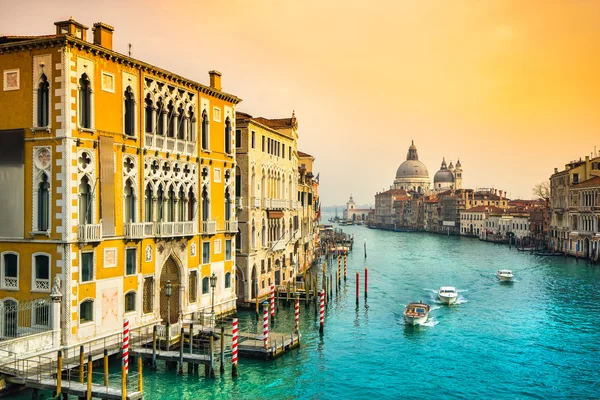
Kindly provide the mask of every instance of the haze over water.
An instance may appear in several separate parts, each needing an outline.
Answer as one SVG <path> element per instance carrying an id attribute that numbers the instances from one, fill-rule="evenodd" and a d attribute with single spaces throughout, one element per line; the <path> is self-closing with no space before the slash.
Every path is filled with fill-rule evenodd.
<path id="1" fill-rule="evenodd" d="M 324 337 L 320 338 L 314 308 L 301 306 L 302 347 L 273 362 L 240 360 L 240 378 L 232 380 L 228 364 L 224 376 L 212 380 L 199 376 L 177 375 L 175 370 L 166 371 L 162 362 L 157 372 L 145 371 L 144 389 L 147 399 L 272 399 L 451 398 L 485 398 L 504 399 L 527 398 L 599 398 L 600 394 L 597 366 L 600 337 L 600 268 L 560 257 L 545 258 L 477 240 L 422 233 L 399 233 L 349 226 L 343 229 L 354 234 L 356 246 L 348 259 L 348 280 L 339 297 L 335 293 L 327 311 Z M 433 307 L 426 327 L 408 327 L 403 323 L 402 312 L 407 303 L 419 300 L 429 303 Z M 460 291 L 459 304 L 451 307 L 438 304 L 434 291 L 442 285 L 453 285 Z M 289 334 L 293 328 L 293 308 L 281 305 L 275 331 Z M 512 284 L 500 284 L 493 273 L 502 267 L 514 270 L 516 281 Z M 255 329 L 257 323 L 253 313 L 240 313 L 241 330 Z M 362 293 L 365 265 L 369 267 L 369 296 L 367 309 Z M 355 307 L 355 272 L 360 271 L 361 293 L 359 309 Z M 367 238 L 368 260 L 363 259 L 363 242 Z M 338 269 L 335 263 L 328 271 Z"/>

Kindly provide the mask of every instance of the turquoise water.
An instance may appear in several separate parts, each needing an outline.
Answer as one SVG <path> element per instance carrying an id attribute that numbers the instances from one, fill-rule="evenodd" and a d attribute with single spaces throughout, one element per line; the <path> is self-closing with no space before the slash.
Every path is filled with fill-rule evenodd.
<path id="1" fill-rule="evenodd" d="M 600 380 L 598 372 L 600 337 L 600 267 L 559 257 L 544 258 L 476 240 L 421 233 L 401 233 L 371 230 L 364 227 L 350 226 L 343 229 L 355 235 L 355 251 L 348 256 L 348 281 L 327 309 L 324 335 L 320 337 L 314 308 L 301 307 L 302 347 L 272 362 L 240 360 L 240 377 L 234 380 L 228 365 L 224 375 L 213 380 L 197 375 L 178 375 L 174 370 L 166 371 L 162 362 L 156 372 L 145 371 L 145 399 L 282 399 L 453 398 L 513 399 L 518 398 L 600 398 Z M 430 319 L 426 326 L 410 327 L 403 324 L 402 311 L 407 303 L 419 300 L 432 304 Z M 460 291 L 459 304 L 449 307 L 438 304 L 434 290 L 443 285 L 453 285 Z M 355 306 L 355 272 L 361 272 L 361 292 L 365 265 L 369 267 L 369 294 L 367 307 L 361 293 L 359 308 Z M 275 331 L 290 333 L 293 327 L 293 309 L 281 305 Z M 512 284 L 499 284 L 494 272 L 501 268 L 513 269 L 517 280 Z M 242 330 L 257 326 L 254 314 L 240 314 Z M 367 238 L 368 258 L 363 258 L 363 240 Z"/>

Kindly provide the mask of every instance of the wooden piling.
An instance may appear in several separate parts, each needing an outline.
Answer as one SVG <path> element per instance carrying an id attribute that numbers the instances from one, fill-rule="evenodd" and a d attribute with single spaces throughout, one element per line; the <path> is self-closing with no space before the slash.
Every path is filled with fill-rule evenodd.
<path id="1" fill-rule="evenodd" d="M 368 294 L 368 269 L 369 268 L 365 267 L 364 274 L 364 295 L 365 299 L 367 298 Z"/>
<path id="2" fill-rule="evenodd" d="M 63 358 L 62 351 L 58 350 L 57 361 L 57 383 L 56 398 L 59 399 L 62 391 L 62 372 Z"/>
<path id="3" fill-rule="evenodd" d="M 84 361 L 85 363 L 84 354 L 84 346 L 82 345 L 80 346 L 79 369 L 79 381 L 80 383 L 84 383 Z"/>
<path id="4" fill-rule="evenodd" d="M 183 353 L 185 344 L 184 341 L 184 329 L 183 326 L 180 330 L 179 352 L 179 373 L 183 374 Z"/>
<path id="5" fill-rule="evenodd" d="M 166 339 L 167 341 L 166 346 L 166 350 L 169 351 L 170 349 L 170 321 L 167 321 L 166 328 Z"/>
<path id="6" fill-rule="evenodd" d="M 359 301 L 359 272 L 356 272 L 356 304 L 358 307 Z"/>
<path id="7" fill-rule="evenodd" d="M 92 364 L 92 355 L 90 354 L 88 355 L 87 372 L 87 389 L 86 396 L 87 400 L 91 400 L 92 398 L 92 373 L 93 369 Z"/>
<path id="8" fill-rule="evenodd" d="M 153 327 L 153 332 L 152 351 L 152 355 L 151 368 L 156 371 L 156 360 L 157 340 L 157 327 L 155 324 Z"/>
<path id="9" fill-rule="evenodd" d="M 220 369 L 220 373 L 223 374 L 225 369 L 224 365 L 225 345 L 224 347 L 225 338 L 224 327 L 221 327 L 220 343 L 221 351 L 220 355 L 221 357 Z"/>
<path id="10" fill-rule="evenodd" d="M 212 334 L 210 337 L 210 378 L 215 378 L 214 363 L 214 338 Z"/>
<path id="11" fill-rule="evenodd" d="M 122 363 L 121 370 L 121 396 L 122 400 L 127 400 L 127 378 L 126 371 L 124 363 Z"/>
<path id="12" fill-rule="evenodd" d="M 139 392 L 143 392 L 143 370 L 142 357 L 138 357 L 138 390 Z"/>
<path id="13" fill-rule="evenodd" d="M 108 387 L 109 375 L 109 369 L 108 365 L 109 365 L 108 353 L 108 349 L 104 349 L 103 364 L 104 386 Z"/>

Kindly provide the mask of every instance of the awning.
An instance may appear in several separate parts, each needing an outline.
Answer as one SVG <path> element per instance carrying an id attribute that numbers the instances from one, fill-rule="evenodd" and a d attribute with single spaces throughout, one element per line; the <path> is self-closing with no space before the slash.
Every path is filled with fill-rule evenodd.
<path id="1" fill-rule="evenodd" d="M 283 218 L 284 214 L 283 211 L 275 211 L 267 210 L 268 218 L 274 218 L 272 219 L 279 218 Z"/>

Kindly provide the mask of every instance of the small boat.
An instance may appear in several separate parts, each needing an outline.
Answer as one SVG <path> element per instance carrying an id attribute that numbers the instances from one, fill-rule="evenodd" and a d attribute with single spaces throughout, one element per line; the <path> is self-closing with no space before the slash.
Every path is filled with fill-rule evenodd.
<path id="1" fill-rule="evenodd" d="M 430 310 L 430 306 L 427 304 L 425 304 L 421 302 L 415 303 L 409 303 L 406 307 L 403 313 L 406 323 L 410 325 L 420 325 L 426 322 L 428 318 L 428 314 Z"/>
<path id="2" fill-rule="evenodd" d="M 498 270 L 496 274 L 499 280 L 502 281 L 512 281 L 512 280 L 514 276 L 512 271 L 511 270 L 503 269 L 502 270 Z"/>
<path id="3" fill-rule="evenodd" d="M 455 303 L 456 300 L 458 295 L 456 290 L 454 287 L 446 286 L 442 286 L 438 291 L 438 297 L 442 303 L 449 304 L 449 305 Z"/>

